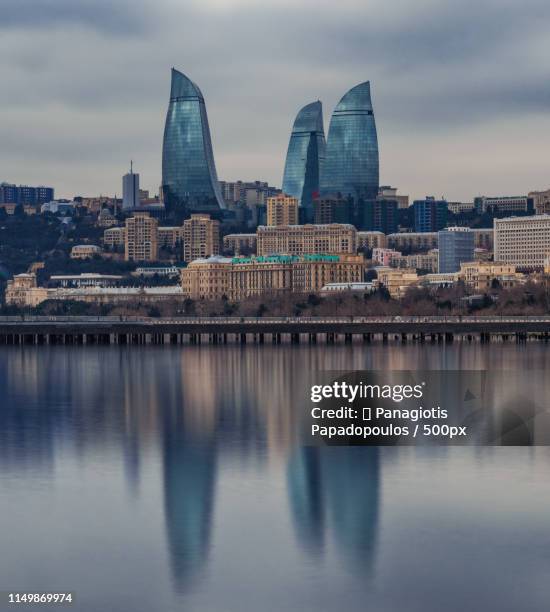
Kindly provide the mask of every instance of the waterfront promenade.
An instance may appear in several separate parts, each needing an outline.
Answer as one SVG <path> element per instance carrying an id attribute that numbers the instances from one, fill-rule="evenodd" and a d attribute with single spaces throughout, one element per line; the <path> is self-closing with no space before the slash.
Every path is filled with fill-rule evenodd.
<path id="1" fill-rule="evenodd" d="M 45 316 L 0 317 L 0 344 L 159 344 L 204 343 L 221 344 L 229 342 L 314 343 L 318 342 L 335 343 L 340 341 L 349 342 L 360 339 L 366 342 L 383 340 L 450 342 L 458 339 L 472 341 L 510 340 L 523 341 L 532 338 L 547 341 L 550 337 L 550 316 L 499 316 L 479 317 L 474 316 L 382 317 L 174 317 L 165 318 L 118 316 L 93 317 Z"/>

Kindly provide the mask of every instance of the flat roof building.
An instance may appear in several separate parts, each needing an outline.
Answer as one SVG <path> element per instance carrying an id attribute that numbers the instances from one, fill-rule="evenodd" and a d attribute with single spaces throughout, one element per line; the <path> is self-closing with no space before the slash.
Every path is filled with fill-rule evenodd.
<path id="1" fill-rule="evenodd" d="M 292 292 L 303 293 L 320 291 L 322 287 L 330 283 L 354 283 L 363 281 L 365 265 L 363 257 L 358 255 L 341 255 L 307 254 L 302 256 L 282 255 L 237 258 L 213 257 L 194 261 L 181 271 L 182 286 L 184 295 L 193 299 L 220 299 L 224 296 L 233 300 L 240 300 L 255 295 L 272 292 Z"/>
<path id="2" fill-rule="evenodd" d="M 184 261 L 189 262 L 199 258 L 203 258 L 219 254 L 219 221 L 211 218 L 206 214 L 193 214 L 190 219 L 185 220 L 183 224 L 183 233 Z"/>
<path id="3" fill-rule="evenodd" d="M 550 215 L 537 215 L 525 217 L 511 217 L 500 219 L 494 219 L 494 262 L 510 263 L 523 270 L 543 270 L 546 256 L 550 253 Z"/>
<path id="4" fill-rule="evenodd" d="M 438 273 L 450 273 L 460 271 L 460 265 L 464 262 L 469 262 L 474 260 L 474 236 L 470 229 L 465 227 L 449 227 L 444 230 L 439 232 L 438 239 Z"/>
<path id="5" fill-rule="evenodd" d="M 132 216 L 126 219 L 125 226 L 125 257 L 126 261 L 156 261 L 158 258 L 158 250 L 157 235 L 158 221 L 147 213 L 141 212 L 135 212 Z M 105 231 L 112 231 L 113 228 Z"/>
<path id="6" fill-rule="evenodd" d="M 250 255 L 256 253 L 257 238 L 256 234 L 248 234 L 244 233 L 242 234 L 229 234 L 223 237 L 223 249 L 224 253 L 234 255 Z"/>
<path id="7" fill-rule="evenodd" d="M 91 244 L 84 245 L 75 245 L 71 250 L 70 257 L 73 259 L 85 259 L 94 257 L 96 255 L 101 255 L 101 249 L 99 246 Z"/>
<path id="8" fill-rule="evenodd" d="M 282 254 L 299 255 L 310 253 L 344 253 L 355 254 L 357 249 L 357 232 L 354 226 L 347 224 L 330 224 L 326 225 L 300 225 L 278 226 L 259 226 L 257 230 L 257 251 L 258 255 Z"/>
<path id="9" fill-rule="evenodd" d="M 299 223 L 298 208 L 299 202 L 297 198 L 283 193 L 276 196 L 269 197 L 267 200 L 267 226 L 275 226 L 296 225 Z"/>

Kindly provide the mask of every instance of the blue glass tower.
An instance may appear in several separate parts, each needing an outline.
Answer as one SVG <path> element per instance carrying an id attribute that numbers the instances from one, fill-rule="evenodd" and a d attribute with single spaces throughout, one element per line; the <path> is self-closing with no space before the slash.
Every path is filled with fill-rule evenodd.
<path id="1" fill-rule="evenodd" d="M 313 198 L 318 194 L 320 187 L 320 177 L 324 161 L 326 148 L 322 113 L 322 102 L 316 101 L 303 107 L 299 112 L 294 122 L 288 147 L 282 186 L 283 192 L 298 199 L 301 207 L 307 211 L 306 216 L 313 217 Z"/>
<path id="2" fill-rule="evenodd" d="M 324 167 L 321 177 L 321 196 L 340 194 L 345 197 L 351 196 L 355 199 L 372 200 L 377 198 L 379 186 L 379 160 L 377 134 L 370 92 L 370 82 L 367 81 L 354 87 L 343 96 L 334 111 L 330 122 Z"/>
<path id="3" fill-rule="evenodd" d="M 473 261 L 475 252 L 474 235 L 470 228 L 460 227 L 450 227 L 438 232 L 438 245 L 439 249 L 438 258 L 438 269 L 439 273 L 454 273 L 460 270 L 461 263 Z"/>
<path id="4" fill-rule="evenodd" d="M 164 133 L 162 165 L 162 185 L 165 204 L 170 209 L 182 207 L 190 211 L 206 212 L 215 211 L 225 207 L 219 186 L 214 160 L 209 127 L 204 98 L 198 86 L 180 72 L 172 68 L 170 101 L 167 113 Z"/>
<path id="5" fill-rule="evenodd" d="M 436 200 L 432 197 L 428 197 L 424 200 L 415 200 L 413 204 L 414 218 L 414 227 L 416 232 L 434 232 L 442 230 L 447 225 L 448 207 L 448 203 L 444 200 Z"/>

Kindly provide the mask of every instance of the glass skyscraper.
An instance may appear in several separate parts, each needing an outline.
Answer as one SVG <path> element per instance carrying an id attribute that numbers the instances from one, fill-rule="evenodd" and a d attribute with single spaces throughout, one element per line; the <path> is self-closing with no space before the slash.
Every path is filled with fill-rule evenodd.
<path id="1" fill-rule="evenodd" d="M 372 200 L 377 198 L 379 186 L 379 160 L 377 134 L 370 93 L 370 82 L 367 81 L 354 87 L 344 95 L 334 110 L 330 123 L 324 167 L 321 177 L 321 196 L 340 194 L 345 197 L 351 196 L 355 199 Z"/>
<path id="2" fill-rule="evenodd" d="M 475 256 L 474 234 L 470 228 L 462 227 L 450 227 L 438 232 L 438 245 L 439 249 L 438 256 L 438 269 L 439 273 L 453 273 L 459 271 L 461 263 L 473 261 Z"/>
<path id="3" fill-rule="evenodd" d="M 413 201 L 414 223 L 415 232 L 433 232 L 442 230 L 447 225 L 448 207 L 448 203 L 444 200 L 436 200 L 432 197 L 428 197 L 424 200 L 417 200 Z"/>
<path id="4" fill-rule="evenodd" d="M 189 211 L 206 212 L 225 208 L 217 177 L 204 98 L 198 86 L 183 74 L 172 67 L 171 80 L 171 91 L 164 132 L 162 166 L 162 183 L 164 202 L 169 209 L 182 207 Z"/>
<path id="5" fill-rule="evenodd" d="M 318 195 L 320 187 L 320 177 L 324 162 L 326 145 L 325 140 L 321 102 L 317 101 L 304 106 L 299 112 L 294 122 L 289 142 L 284 172 L 282 187 L 283 192 L 298 199 L 300 205 L 305 211 L 309 221 L 313 220 L 313 198 Z"/>

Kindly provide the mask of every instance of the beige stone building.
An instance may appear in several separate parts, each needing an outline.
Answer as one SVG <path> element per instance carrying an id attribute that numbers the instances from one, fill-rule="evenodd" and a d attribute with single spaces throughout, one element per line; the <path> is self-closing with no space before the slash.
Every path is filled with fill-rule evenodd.
<path id="1" fill-rule="evenodd" d="M 103 234 L 103 243 L 104 247 L 109 248 L 115 248 L 120 246 L 124 246 L 125 240 L 126 231 L 125 227 L 114 227 L 105 230 Z"/>
<path id="2" fill-rule="evenodd" d="M 429 251 L 427 250 L 438 248 L 438 232 L 404 232 L 402 233 L 395 233 L 387 235 L 387 247 L 400 251 L 403 251 L 409 249 L 413 251 Z"/>
<path id="3" fill-rule="evenodd" d="M 7 305 L 12 305 L 22 307 L 34 307 L 43 301 L 47 299 L 47 289 L 42 287 L 37 286 L 36 274 L 32 273 L 17 274 L 12 279 L 7 281 L 7 285 L 5 295 L 5 300 Z"/>
<path id="4" fill-rule="evenodd" d="M 298 216 L 298 209 L 299 203 L 297 198 L 284 194 L 280 194 L 275 196 L 267 198 L 267 226 L 277 226 L 296 225 L 299 223 Z"/>
<path id="5" fill-rule="evenodd" d="M 99 213 L 105 205 L 106 206 L 115 209 L 122 206 L 122 200 L 113 197 L 103 196 L 96 196 L 92 197 L 82 197 L 79 205 L 87 209 L 91 212 Z"/>
<path id="6" fill-rule="evenodd" d="M 550 251 L 550 215 L 537 215 L 526 217 L 511 217 L 500 219 L 494 219 L 494 261 L 511 264 L 522 270 L 543 270 L 545 258 Z"/>
<path id="7" fill-rule="evenodd" d="M 307 254 L 338 254 L 342 253 L 355 254 L 357 249 L 357 232 L 354 226 L 347 224 L 331 224 L 327 225 L 271 226 L 259 226 L 257 230 L 257 252 L 259 256 L 278 254 L 300 255 Z"/>
<path id="8" fill-rule="evenodd" d="M 100 212 L 97 219 L 97 225 L 104 228 L 115 227 L 118 223 L 117 218 L 112 214 L 108 208 L 103 208 Z"/>
<path id="9" fill-rule="evenodd" d="M 419 284 L 427 287 L 434 288 L 446 288 L 450 287 L 459 281 L 459 272 L 448 272 L 446 273 L 432 273 L 424 275 L 419 278 Z"/>
<path id="10" fill-rule="evenodd" d="M 90 244 L 84 245 L 75 245 L 71 250 L 70 257 L 73 259 L 85 259 L 94 257 L 96 255 L 101 255 L 101 249 L 99 246 Z"/>
<path id="11" fill-rule="evenodd" d="M 386 235 L 382 232 L 378 231 L 357 231 L 357 248 L 362 249 L 387 248 L 387 239 Z"/>
<path id="12" fill-rule="evenodd" d="M 404 296 L 409 287 L 417 285 L 419 281 L 419 278 L 415 270 L 409 269 L 398 269 L 387 267 L 381 267 L 376 269 L 379 283 L 385 287 L 393 298 L 399 299 Z"/>
<path id="13" fill-rule="evenodd" d="M 219 238 L 219 221 L 213 219 L 207 214 L 193 214 L 190 218 L 184 221 L 183 228 L 184 261 L 189 262 L 199 258 L 203 258 L 219 254 L 220 245 Z"/>
<path id="14" fill-rule="evenodd" d="M 228 234 L 223 239 L 223 251 L 232 255 L 249 254 L 256 254 L 257 238 L 255 233 L 253 234 Z"/>
<path id="15" fill-rule="evenodd" d="M 34 307 L 46 300 L 65 301 L 72 300 L 82 302 L 98 304 L 157 304 L 161 302 L 184 300 L 181 286 L 168 285 L 170 286 L 140 287 L 117 287 L 107 286 L 57 287 L 53 288 L 16 286 L 6 295 L 7 303 L 23 307 Z M 14 279 L 15 283 L 19 283 L 19 279 Z"/>
<path id="16" fill-rule="evenodd" d="M 126 261 L 156 261 L 158 258 L 158 251 L 157 234 L 158 224 L 157 220 L 145 212 L 135 212 L 132 216 L 126 219 L 125 228 L 125 257 Z"/>
<path id="17" fill-rule="evenodd" d="M 178 245 L 183 243 L 184 230 L 183 227 L 158 227 L 157 234 L 157 241 L 159 249 L 160 247 L 175 249 Z"/>
<path id="18" fill-rule="evenodd" d="M 504 288 L 510 288 L 520 283 L 525 282 L 525 276 L 517 271 L 515 265 L 496 262 L 478 262 L 472 262 L 462 263 L 460 271 L 458 275 L 466 284 L 478 292 L 485 292 L 491 289 L 493 285 L 493 281 L 497 281 L 500 286 Z"/>
<path id="19" fill-rule="evenodd" d="M 438 249 L 433 249 L 426 253 L 420 253 L 402 256 L 396 262 L 398 267 L 419 270 L 426 270 L 432 273 L 436 273 L 438 270 Z"/>
<path id="20" fill-rule="evenodd" d="M 276 256 L 244 258 L 233 258 L 215 257 L 194 261 L 181 271 L 182 288 L 184 295 L 196 299 L 220 299 L 223 295 L 233 300 L 240 300 L 255 295 L 271 292 L 296 292 L 303 293 L 320 291 L 324 285 L 331 283 L 350 283 L 361 282 L 364 276 L 365 262 L 361 255 L 312 255 L 299 256 Z"/>

